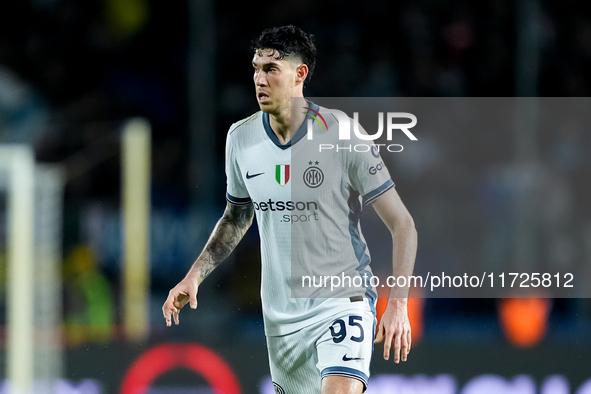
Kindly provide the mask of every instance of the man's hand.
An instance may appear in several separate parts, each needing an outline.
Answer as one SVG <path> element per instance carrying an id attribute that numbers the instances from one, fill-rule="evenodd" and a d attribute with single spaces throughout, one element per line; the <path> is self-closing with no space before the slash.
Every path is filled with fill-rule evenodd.
<path id="1" fill-rule="evenodd" d="M 399 363 L 400 359 L 405 362 L 411 347 L 411 329 L 407 311 L 407 299 L 397 298 L 399 299 L 389 299 L 388 304 L 377 329 L 376 338 L 374 343 L 379 343 L 385 340 L 384 345 L 384 359 L 388 361 L 390 354 L 390 350 L 393 343 L 394 345 L 394 362 Z"/>
<path id="2" fill-rule="evenodd" d="M 179 325 L 179 314 L 181 309 L 189 302 L 192 310 L 197 308 L 197 297 L 198 288 L 197 281 L 188 276 L 187 276 L 170 291 L 167 299 L 162 307 L 163 313 L 167 326 L 171 326 L 171 318 L 174 318 L 175 325 Z"/>
<path id="3" fill-rule="evenodd" d="M 231 253 L 251 225 L 254 215 L 254 205 L 250 203 L 245 205 L 235 205 L 228 202 L 224 214 L 215 227 L 204 249 L 191 268 L 185 278 L 172 289 L 162 309 L 167 326 L 171 326 L 171 318 L 174 318 L 175 325 L 179 325 L 179 312 L 189 302 L 192 309 L 197 309 L 197 293 L 199 284 Z"/>

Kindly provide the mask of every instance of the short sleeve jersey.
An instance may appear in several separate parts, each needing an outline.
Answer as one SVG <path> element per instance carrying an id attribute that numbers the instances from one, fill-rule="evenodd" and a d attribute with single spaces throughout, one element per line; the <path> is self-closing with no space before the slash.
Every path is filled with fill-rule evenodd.
<path id="1" fill-rule="evenodd" d="M 318 280 L 328 276 L 338 276 L 343 278 L 371 277 L 370 256 L 359 222 L 362 206 L 373 202 L 394 186 L 388 171 L 372 141 L 356 139 L 353 133 L 351 140 L 339 141 L 338 122 L 334 116 L 310 101 L 308 113 L 323 120 L 313 124 L 312 140 L 307 134 L 308 122 L 304 122 L 288 144 L 282 145 L 271 128 L 268 114 L 259 112 L 231 126 L 226 144 L 227 201 L 236 205 L 253 203 L 260 235 L 262 268 L 261 293 L 266 334 L 274 336 L 287 334 L 347 309 L 356 310 L 361 303 L 350 302 L 351 297 L 364 296 L 375 299 L 376 292 L 365 279 L 360 286 L 331 287 L 330 283 L 319 286 Z"/>

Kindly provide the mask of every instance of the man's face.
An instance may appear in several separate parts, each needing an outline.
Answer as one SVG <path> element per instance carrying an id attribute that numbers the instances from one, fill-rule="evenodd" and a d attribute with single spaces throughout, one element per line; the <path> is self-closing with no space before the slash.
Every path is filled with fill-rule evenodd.
<path id="1" fill-rule="evenodd" d="M 255 53 L 252 63 L 254 70 L 254 80 L 258 102 L 261 110 L 270 114 L 279 115 L 284 111 L 290 109 L 291 101 L 291 96 L 298 96 L 294 92 L 296 85 L 302 87 L 298 83 L 298 64 L 294 60 L 287 57 L 281 60 L 276 59 L 278 52 L 273 50 L 267 50 L 263 49 Z"/>

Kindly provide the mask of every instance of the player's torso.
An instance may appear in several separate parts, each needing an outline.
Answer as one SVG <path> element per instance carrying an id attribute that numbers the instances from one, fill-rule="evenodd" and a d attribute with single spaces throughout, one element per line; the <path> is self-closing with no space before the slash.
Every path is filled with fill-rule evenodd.
<path id="1" fill-rule="evenodd" d="M 365 289 L 352 289 L 356 294 L 350 294 L 351 288 L 329 303 L 322 300 L 336 295 L 327 293 L 323 289 L 302 287 L 302 276 L 339 275 L 356 276 L 361 263 L 351 238 L 352 227 L 358 225 L 350 220 L 351 205 L 359 205 L 359 194 L 351 189 L 348 173 L 342 163 L 342 153 L 318 151 L 318 142 L 329 142 L 334 136 L 318 133 L 312 142 L 300 134 L 289 146 L 281 146 L 270 128 L 266 129 L 263 114 L 258 114 L 234 131 L 233 139 L 235 160 L 238 166 L 241 179 L 254 206 L 261 242 L 262 272 L 262 285 L 261 292 L 267 332 L 276 335 L 306 325 L 305 320 L 319 318 L 323 315 L 333 313 L 335 304 L 348 299 L 349 295 L 365 295 Z M 365 251 L 360 254 L 369 258 L 369 253 Z"/>
<path id="2" fill-rule="evenodd" d="M 301 137 L 287 146 L 280 145 L 269 129 L 265 129 L 262 115 L 252 121 L 248 128 L 241 131 L 242 135 L 237 142 L 236 159 L 244 184 L 253 203 L 261 235 L 275 240 L 279 237 L 290 245 L 284 245 L 284 249 L 295 246 L 296 235 L 308 238 L 312 235 L 323 238 L 329 238 L 338 228 L 346 228 L 350 193 L 347 174 L 343 169 L 338 154 L 318 151 L 318 141 L 308 141 L 306 137 Z"/>
<path id="3" fill-rule="evenodd" d="M 347 169 L 343 167 L 343 152 L 329 151 L 319 152 L 319 143 L 335 143 L 336 135 L 316 132 L 314 140 L 310 140 L 298 131 L 288 146 L 281 145 L 262 115 L 250 121 L 247 128 L 243 129 L 237 141 L 236 158 L 243 182 L 253 203 L 261 237 L 263 263 L 290 265 L 303 274 L 316 275 L 342 274 L 343 268 L 351 272 L 360 264 L 351 244 L 351 223 L 349 214 L 353 205 L 359 205 L 359 194 L 351 188 Z"/>

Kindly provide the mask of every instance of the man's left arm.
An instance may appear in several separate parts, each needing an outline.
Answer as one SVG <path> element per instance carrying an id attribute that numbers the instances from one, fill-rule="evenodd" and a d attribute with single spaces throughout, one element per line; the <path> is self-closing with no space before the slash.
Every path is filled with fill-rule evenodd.
<path id="1" fill-rule="evenodd" d="M 390 231 L 393 239 L 393 277 L 403 276 L 408 278 L 413 272 L 417 248 L 417 233 L 413 219 L 401 200 L 395 188 L 391 188 L 372 204 L 375 210 Z M 411 330 L 407 308 L 409 288 L 392 287 L 390 293 L 386 309 L 377 329 L 375 344 L 384 340 L 384 359 L 389 360 L 391 346 L 394 345 L 394 362 L 399 363 L 400 359 L 405 362 L 411 347 Z"/>

